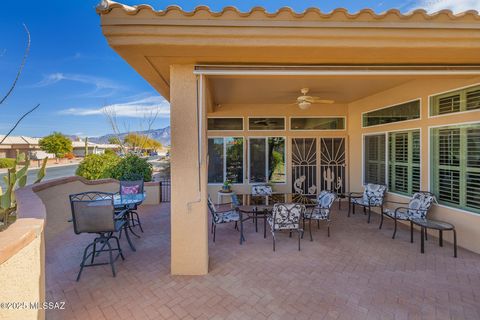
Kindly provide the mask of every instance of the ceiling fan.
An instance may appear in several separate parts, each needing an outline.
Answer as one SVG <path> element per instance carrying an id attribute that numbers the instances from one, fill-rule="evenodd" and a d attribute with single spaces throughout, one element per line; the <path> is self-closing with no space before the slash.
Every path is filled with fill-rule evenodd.
<path id="1" fill-rule="evenodd" d="M 321 99 L 317 97 L 307 95 L 309 91 L 309 88 L 303 88 L 299 91 L 301 91 L 302 95 L 297 98 L 297 102 L 296 103 L 299 107 L 300 109 L 304 110 L 308 109 L 311 105 L 312 104 L 333 104 L 335 100 Z"/>

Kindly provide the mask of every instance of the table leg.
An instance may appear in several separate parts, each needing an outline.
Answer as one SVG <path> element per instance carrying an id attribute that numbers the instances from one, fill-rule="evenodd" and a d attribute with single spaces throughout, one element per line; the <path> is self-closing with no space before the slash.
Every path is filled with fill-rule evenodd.
<path id="1" fill-rule="evenodd" d="M 443 247 L 443 231 L 441 230 L 439 230 L 439 246 L 442 247 Z"/>
<path id="2" fill-rule="evenodd" d="M 222 198 L 221 200 L 222 196 L 219 192 L 217 195 L 217 204 L 221 204 Z"/>
<path id="3" fill-rule="evenodd" d="M 411 243 L 413 243 L 413 234 L 414 230 L 413 223 L 414 222 L 410 221 L 410 227 Z"/>
<path id="4" fill-rule="evenodd" d="M 243 215 L 241 211 L 239 212 L 240 224 L 240 245 L 242 245 L 244 239 L 243 228 Z"/>
<path id="5" fill-rule="evenodd" d="M 263 222 L 264 230 L 264 240 L 266 237 L 266 229 L 267 219 L 267 215 L 268 214 L 264 213 L 264 224 Z"/>
<path id="6" fill-rule="evenodd" d="M 454 257 L 457 258 L 457 240 L 456 231 L 455 229 L 451 230 L 453 231 L 454 239 Z"/>
<path id="7" fill-rule="evenodd" d="M 424 248 L 425 236 L 425 232 L 426 232 L 425 228 L 421 227 L 421 251 L 422 255 L 424 252 Z"/>

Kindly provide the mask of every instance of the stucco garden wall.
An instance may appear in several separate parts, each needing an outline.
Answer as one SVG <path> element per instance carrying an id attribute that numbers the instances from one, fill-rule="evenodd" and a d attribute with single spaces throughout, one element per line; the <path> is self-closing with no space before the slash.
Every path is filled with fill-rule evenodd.
<path id="1" fill-rule="evenodd" d="M 362 158 L 363 154 L 362 147 L 363 135 L 369 133 L 380 133 L 398 130 L 421 129 L 421 190 L 430 190 L 429 179 L 430 166 L 429 161 L 430 148 L 429 143 L 429 127 L 434 126 L 456 124 L 475 121 L 480 122 L 480 111 L 456 114 L 450 114 L 438 117 L 429 117 L 429 96 L 467 86 L 480 83 L 480 78 L 467 80 L 461 79 L 437 80 L 416 80 L 405 84 L 350 103 L 348 107 L 349 126 L 348 130 L 349 138 L 350 163 L 349 167 L 350 187 L 352 191 L 362 190 Z M 480 254 L 480 215 L 435 204 L 430 217 L 449 222 L 455 225 L 458 233 L 458 245 Z M 411 100 L 421 98 L 421 119 L 377 126 L 361 129 L 361 123 L 362 113 L 371 110 Z M 394 201 L 408 201 L 408 198 L 389 193 L 388 198 Z M 451 232 L 446 232 L 444 236 L 447 241 L 452 241 Z M 387 221 L 383 227 L 391 227 L 391 222 Z"/>

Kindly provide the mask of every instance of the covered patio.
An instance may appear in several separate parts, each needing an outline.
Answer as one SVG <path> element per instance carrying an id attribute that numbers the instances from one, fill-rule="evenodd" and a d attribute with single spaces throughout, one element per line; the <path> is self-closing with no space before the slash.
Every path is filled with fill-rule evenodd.
<path id="1" fill-rule="evenodd" d="M 80 282 L 75 281 L 82 252 L 81 241 L 88 242 L 88 235 L 82 239 L 67 229 L 46 245 L 46 301 L 66 301 L 66 310 L 47 310 L 47 319 L 258 319 L 414 319 L 424 318 L 447 319 L 478 319 L 480 315 L 480 260 L 477 254 L 461 249 L 457 259 L 453 258 L 453 248 L 449 243 L 440 248 L 436 238 L 429 237 L 426 246 L 426 254 L 420 254 L 419 232 L 415 232 L 415 243 L 411 245 L 408 228 L 400 228 L 397 239 L 391 240 L 392 224 L 386 224 L 382 230 L 378 230 L 378 216 L 369 224 L 365 224 L 365 215 L 358 213 L 347 219 L 347 212 L 334 206 L 331 238 L 327 238 L 325 227 L 315 228 L 313 243 L 306 236 L 302 243 L 302 251 L 297 251 L 295 239 L 289 238 L 287 232 L 277 238 L 277 252 L 272 252 L 270 234 L 264 240 L 261 232 L 255 233 L 252 223 L 245 224 L 246 243 L 241 246 L 237 243 L 239 234 L 230 224 L 218 227 L 216 244 L 209 242 L 209 274 L 202 277 L 170 275 L 170 225 L 169 204 L 143 206 L 140 212 L 145 231 L 141 238 L 136 240 L 137 252 L 131 252 L 123 241 L 126 260 L 117 262 L 117 277 L 113 278 L 108 267 L 99 267 L 86 270 Z"/>

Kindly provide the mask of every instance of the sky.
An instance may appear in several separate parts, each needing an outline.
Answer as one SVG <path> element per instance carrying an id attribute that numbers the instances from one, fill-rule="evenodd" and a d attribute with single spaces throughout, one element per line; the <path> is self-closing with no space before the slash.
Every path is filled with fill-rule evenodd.
<path id="1" fill-rule="evenodd" d="M 4 104 L 0 105 L 0 135 L 5 134 L 20 116 L 39 102 L 40 107 L 23 121 L 13 134 L 41 137 L 57 130 L 65 134 L 91 137 L 112 133 L 103 109 L 116 109 L 120 127 L 131 131 L 145 129 L 144 115 L 158 109 L 159 114 L 153 128 L 162 128 L 169 125 L 169 105 L 154 89 L 108 46 L 99 26 L 99 18 L 95 11 L 95 7 L 99 0 L 2 0 L 0 14 L 0 98 L 8 91 L 21 62 L 27 39 L 23 24 L 27 25 L 31 35 L 31 48 L 27 63 L 14 92 Z M 132 5 L 146 3 L 160 10 L 170 5 L 179 5 L 185 10 L 191 10 L 199 5 L 206 5 L 216 11 L 230 4 L 245 12 L 256 6 L 263 6 L 270 12 L 287 5 L 299 13 L 309 7 L 317 7 L 326 12 L 342 6 L 352 12 L 368 7 L 379 13 L 392 8 L 406 12 L 418 8 L 433 12 L 443 9 L 450 9 L 457 13 L 472 9 L 480 11 L 480 0 L 370 0 L 358 1 L 270 0 L 263 1 L 255 0 L 123 0 L 124 4 Z"/>

